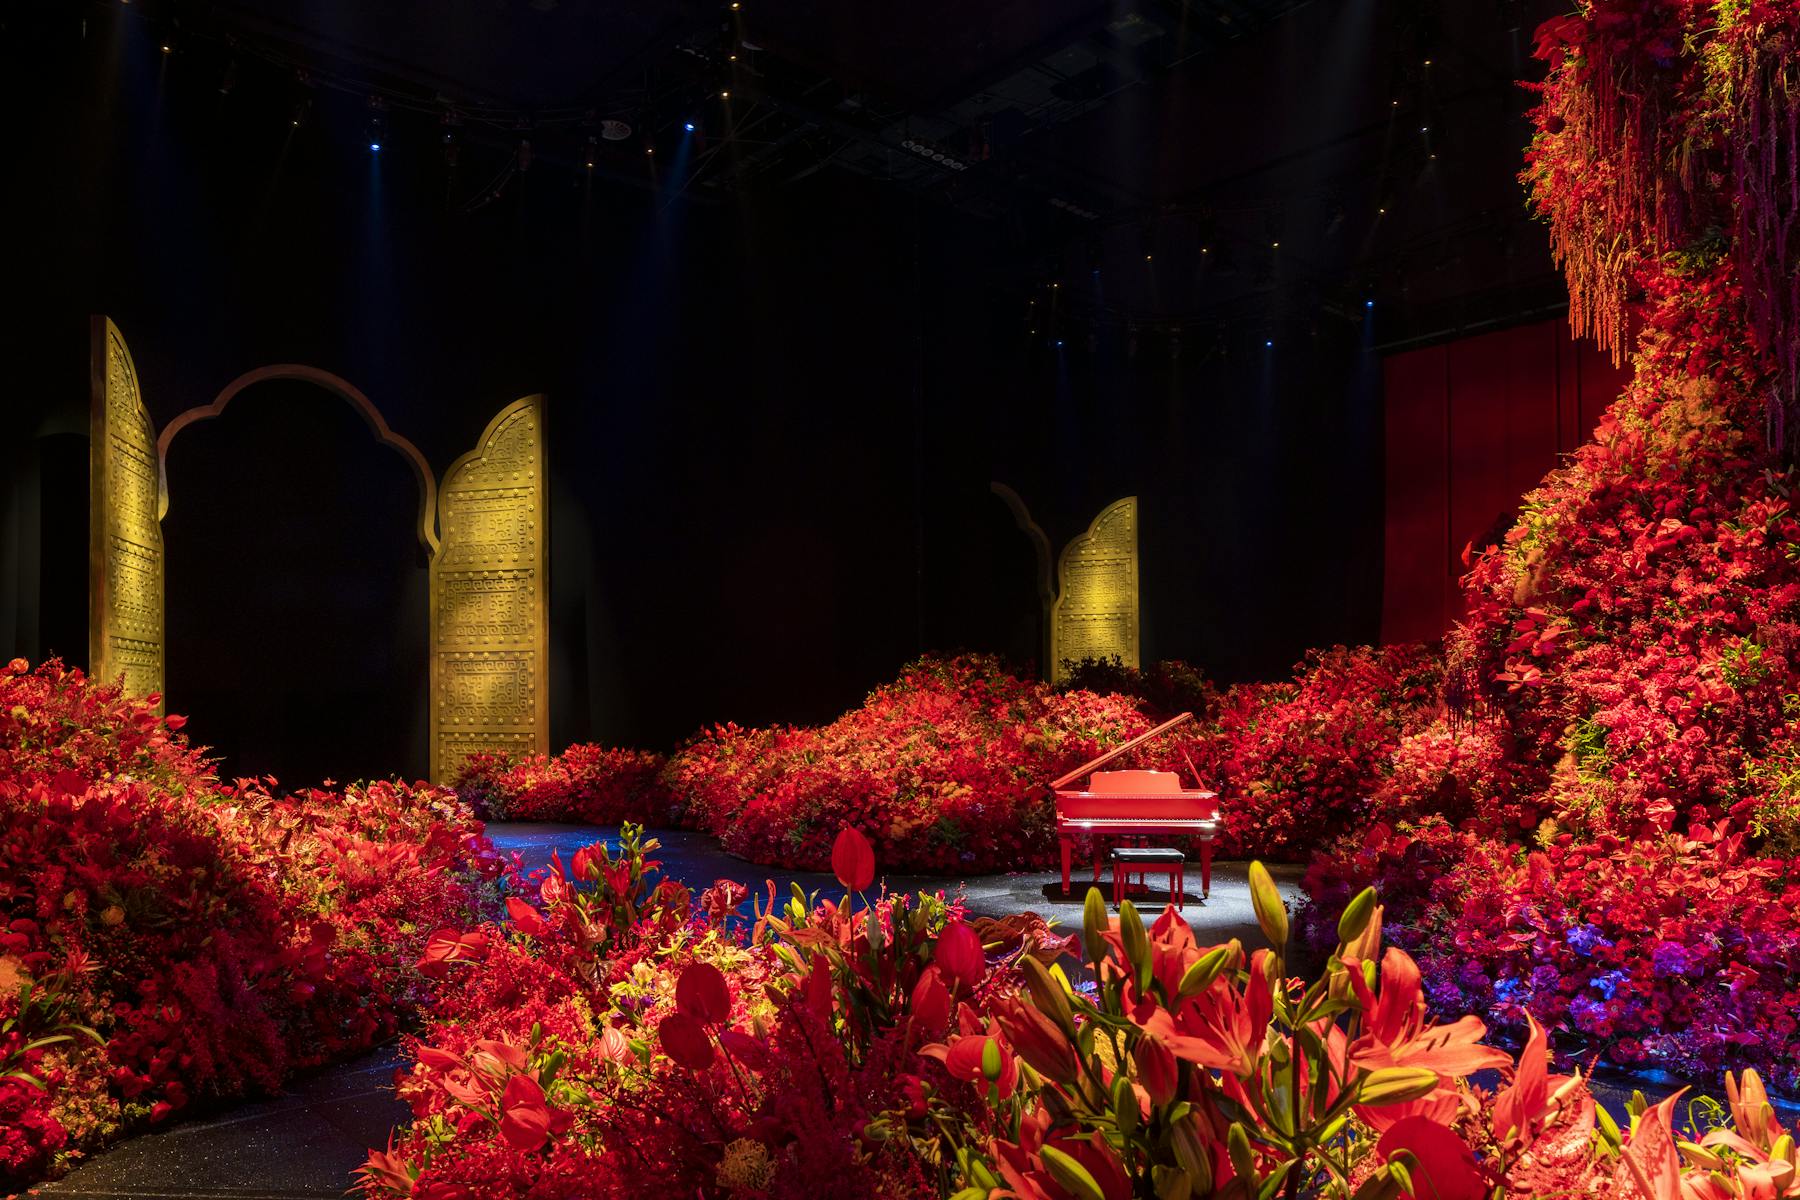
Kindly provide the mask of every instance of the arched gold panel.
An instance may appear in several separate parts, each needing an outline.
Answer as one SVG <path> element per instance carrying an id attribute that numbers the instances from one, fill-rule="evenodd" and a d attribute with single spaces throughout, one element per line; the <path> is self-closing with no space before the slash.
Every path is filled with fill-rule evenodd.
<path id="1" fill-rule="evenodd" d="M 1130 667 L 1141 667 L 1139 603 L 1138 498 L 1128 497 L 1112 503 L 1095 518 L 1085 534 L 1071 541 L 1063 550 L 1058 563 L 1059 593 L 1051 612 L 1051 679 L 1059 681 L 1066 676 L 1064 662 L 1117 657 Z"/>
<path id="2" fill-rule="evenodd" d="M 547 656 L 548 652 L 547 517 L 542 396 L 530 396 L 507 406 L 490 422 L 475 450 L 458 459 L 446 474 L 438 496 L 440 546 L 430 566 L 431 646 L 431 769 L 434 782 L 450 783 L 469 754 L 491 752 L 518 754 L 546 750 L 548 739 Z"/>
<path id="3" fill-rule="evenodd" d="M 122 677 L 126 693 L 133 695 L 161 694 L 164 684 L 164 552 L 159 518 L 158 475 L 154 428 L 142 403 L 135 366 L 121 333 L 109 318 L 96 316 L 91 323 L 90 380 L 90 419 L 89 674 L 95 679 L 109 682 Z"/>

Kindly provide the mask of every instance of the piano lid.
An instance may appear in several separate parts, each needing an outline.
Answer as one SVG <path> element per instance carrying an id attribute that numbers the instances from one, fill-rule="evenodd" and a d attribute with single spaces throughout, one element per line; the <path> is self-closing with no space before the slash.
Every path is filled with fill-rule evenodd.
<path id="1" fill-rule="evenodd" d="M 1052 791 L 1061 791 L 1069 784 L 1094 771 L 1140 745 L 1152 740 L 1193 719 L 1193 712 L 1184 712 L 1139 736 L 1098 756 L 1054 781 L 1049 786 Z"/>

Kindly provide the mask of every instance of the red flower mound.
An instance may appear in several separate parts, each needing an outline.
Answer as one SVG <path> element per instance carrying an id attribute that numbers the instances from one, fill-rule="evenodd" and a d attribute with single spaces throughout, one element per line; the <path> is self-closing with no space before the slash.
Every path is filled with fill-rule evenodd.
<path id="1" fill-rule="evenodd" d="M 1297 859 L 1364 819 L 1396 745 L 1437 703 L 1437 665 L 1422 647 L 1337 649 L 1309 654 L 1290 683 L 1239 685 L 1221 699 L 1189 667 L 1164 663 L 1145 674 L 1089 663 L 1083 675 L 1130 689 L 1106 696 L 1074 686 L 1059 690 L 1010 675 L 992 657 L 923 658 L 849 714 L 822 728 L 712 729 L 676 751 L 653 784 L 643 782 L 650 756 L 577 745 L 555 758 L 482 763 L 457 785 L 464 795 L 493 814 L 609 822 L 590 813 L 704 829 L 721 837 L 727 849 L 754 862 L 838 871 L 839 831 L 855 832 L 896 870 L 987 872 L 1049 866 L 1055 859 L 1054 812 L 1045 784 L 1170 715 L 1166 703 L 1200 701 L 1199 721 L 1112 764 L 1114 768 L 1195 766 L 1222 795 L 1222 852 Z M 542 802 L 552 793 L 635 797 L 604 806 Z M 576 776 L 587 780 L 583 792 L 541 783 Z"/>
<path id="2" fill-rule="evenodd" d="M 611 825 L 627 820 L 666 822 L 666 797 L 657 778 L 665 765 L 663 756 L 640 750 L 610 749 L 591 744 L 575 744 L 554 757 L 541 754 L 514 761 L 502 755 L 471 755 L 454 787 L 481 818 L 488 820 L 585 822 Z"/>
<path id="3" fill-rule="evenodd" d="M 0 1184 L 41 1177 L 128 1127 L 164 1120 L 193 1103 L 275 1089 L 292 1071 L 355 1053 L 391 1036 L 421 1002 L 423 982 L 413 967 L 427 929 L 478 913 L 482 869 L 498 870 L 477 825 L 449 793 L 393 784 L 277 797 L 255 780 L 222 788 L 176 729 L 181 724 L 53 662 L 32 670 L 17 660 L 0 677 L 0 902 L 0 1078 L 0 1142 Z"/>
<path id="4" fill-rule="evenodd" d="M 1217 727 L 1209 739 L 1224 826 L 1222 850 L 1229 854 L 1298 860 L 1344 831 L 1362 828 L 1369 821 L 1369 798 L 1380 787 L 1402 735 L 1425 720 L 1437 708 L 1439 667 L 1423 646 L 1339 648 L 1313 652 L 1298 666 L 1292 683 L 1240 685 L 1226 695 Z"/>

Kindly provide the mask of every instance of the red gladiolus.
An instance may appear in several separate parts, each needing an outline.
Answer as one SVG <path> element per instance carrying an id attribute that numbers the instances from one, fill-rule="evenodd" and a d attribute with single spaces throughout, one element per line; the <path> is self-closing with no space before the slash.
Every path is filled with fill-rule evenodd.
<path id="1" fill-rule="evenodd" d="M 936 942 L 933 955 L 935 963 L 944 976 L 954 985 L 973 989 L 985 977 L 987 968 L 985 952 L 979 936 L 965 922 L 955 921 L 946 926 Z"/>
<path id="2" fill-rule="evenodd" d="M 711 1065 L 715 1057 L 715 1051 L 704 1027 L 698 1019 L 684 1012 L 678 1011 L 664 1018 L 658 1029 L 659 1038 L 664 1052 L 679 1065 L 698 1072 Z"/>
<path id="3" fill-rule="evenodd" d="M 696 962 L 686 966 L 677 982 L 675 996 L 679 1011 L 707 1024 L 720 1024 L 730 1020 L 731 1000 L 727 983 L 722 973 L 710 963 Z"/>
<path id="4" fill-rule="evenodd" d="M 831 858 L 833 872 L 844 887 L 852 891 L 861 891 L 872 883 L 875 872 L 875 857 L 870 843 L 856 828 L 847 826 L 838 835 L 832 849 Z"/>

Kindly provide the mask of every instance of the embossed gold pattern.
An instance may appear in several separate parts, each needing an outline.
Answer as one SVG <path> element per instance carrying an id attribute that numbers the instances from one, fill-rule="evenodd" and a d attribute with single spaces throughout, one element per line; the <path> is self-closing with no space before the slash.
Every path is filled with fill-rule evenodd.
<path id="1" fill-rule="evenodd" d="M 440 546 L 430 568 L 432 640 L 432 777 L 439 783 L 451 781 L 465 758 L 474 753 L 530 753 L 548 747 L 547 647 L 547 499 L 544 475 L 542 396 L 531 396 L 511 404 L 492 419 L 476 449 L 456 461 L 447 472 L 438 496 Z"/>
<path id="2" fill-rule="evenodd" d="M 91 325 L 89 666 L 91 677 L 108 682 L 122 677 L 128 695 L 161 694 L 164 678 L 164 555 L 158 511 L 159 487 L 154 428 L 142 403 L 135 367 L 121 333 L 109 319 L 95 316 Z"/>
<path id="3" fill-rule="evenodd" d="M 1128 497 L 1112 503 L 1095 518 L 1085 534 L 1071 541 L 1063 550 L 1058 563 L 1059 595 L 1051 610 L 1051 678 L 1059 681 L 1066 676 L 1063 662 L 1117 657 L 1130 667 L 1140 667 L 1138 498 Z"/>

